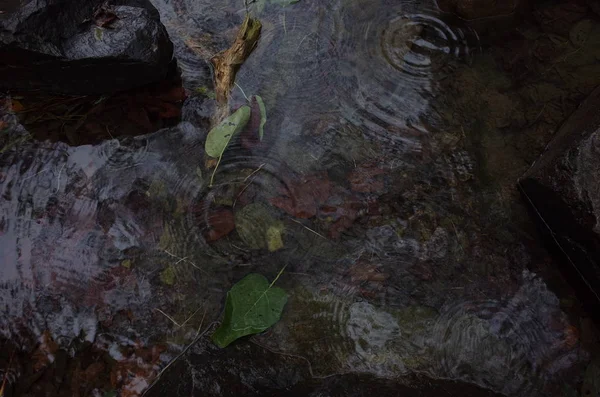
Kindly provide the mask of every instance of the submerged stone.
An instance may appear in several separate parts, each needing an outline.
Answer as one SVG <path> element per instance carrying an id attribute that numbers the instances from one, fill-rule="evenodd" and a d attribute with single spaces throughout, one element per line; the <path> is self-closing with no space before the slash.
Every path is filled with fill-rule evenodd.
<path id="1" fill-rule="evenodd" d="M 565 270 L 569 271 L 580 292 L 587 291 L 583 300 L 592 307 L 597 314 L 600 307 L 600 111 L 600 88 L 594 91 L 562 126 L 544 153 L 525 174 L 519 182 L 519 186 L 527 202 L 540 222 L 542 231 L 557 248 L 556 252 L 566 260 Z"/>

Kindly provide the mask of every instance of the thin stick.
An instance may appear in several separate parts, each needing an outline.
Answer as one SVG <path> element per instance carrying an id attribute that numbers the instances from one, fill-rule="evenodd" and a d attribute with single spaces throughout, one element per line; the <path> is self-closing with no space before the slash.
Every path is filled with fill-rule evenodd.
<path id="1" fill-rule="evenodd" d="M 169 319 L 172 322 L 178 327 L 181 328 L 182 326 L 170 316 L 161 310 L 162 309 L 155 308 L 155 310 L 159 312 Z"/>
<path id="2" fill-rule="evenodd" d="M 56 191 L 58 192 L 60 189 L 60 182 L 61 174 L 66 165 L 66 162 L 61 168 L 59 171 L 57 179 L 57 187 Z"/>
<path id="3" fill-rule="evenodd" d="M 238 82 L 234 82 L 235 86 L 237 86 L 241 92 L 242 94 L 249 103 L 250 100 L 249 99 L 246 95 L 244 91 L 241 87 L 241 86 L 236 83 Z"/>
<path id="4" fill-rule="evenodd" d="M 302 223 L 294 219 L 290 218 L 288 218 L 292 221 L 299 224 L 306 229 L 315 234 L 319 236 L 324 239 L 328 239 L 322 235 L 314 230 L 306 226 Z"/>
<path id="5" fill-rule="evenodd" d="M 177 261 L 174 265 L 176 265 L 183 261 L 189 264 L 200 271 L 206 274 L 208 274 L 207 272 L 198 266 L 193 262 L 187 259 L 187 257 L 182 258 L 177 256 L 166 250 L 162 250 L 166 253 L 172 257 L 178 259 L 178 263 Z"/>
<path id="6" fill-rule="evenodd" d="M 197 339 L 200 332 L 200 330 L 203 324 L 207 311 L 206 307 L 205 310 L 199 326 L 198 329 L 196 336 L 195 340 L 196 339 Z"/>
<path id="7" fill-rule="evenodd" d="M 51 169 L 49 168 L 45 168 L 47 169 L 44 169 L 35 174 L 22 179 L 23 180 L 27 180 L 32 178 L 40 174 L 49 170 Z"/>
<path id="8" fill-rule="evenodd" d="M 234 208 L 239 198 L 243 193 L 250 185 L 252 183 L 248 183 L 240 192 L 237 196 L 233 203 L 232 208 Z M 263 163 L 254 171 L 249 175 L 246 177 L 242 183 L 244 183 L 251 177 L 263 168 L 262 167 L 267 163 Z M 252 182 L 254 179 L 251 181 Z"/>
<path id="9" fill-rule="evenodd" d="M 262 167 L 266 165 L 266 163 L 262 163 L 259 167 L 244 179 L 243 183 L 244 183 L 251 177 L 255 174 L 262 169 Z"/>
<path id="10" fill-rule="evenodd" d="M 451 221 L 452 224 L 454 229 L 457 241 L 461 249 L 461 252 L 462 250 L 464 255 L 464 249 L 460 241 L 458 232 L 455 225 L 453 221 Z"/>
<path id="11" fill-rule="evenodd" d="M 287 266 L 287 264 L 282 267 L 282 268 L 278 273 L 274 280 L 271 283 L 269 287 L 269 290 L 272 287 L 282 274 Z"/>
<path id="12" fill-rule="evenodd" d="M 208 325 L 202 333 L 198 332 L 195 338 L 191 343 L 187 345 L 183 351 L 179 354 L 160 371 L 150 386 L 146 389 L 142 395 L 143 396 L 147 395 L 150 389 L 157 384 L 161 377 L 168 368 L 175 362 L 185 354 L 199 339 L 205 335 L 212 326 L 218 322 L 216 320 Z M 201 328 L 199 326 L 199 331 Z M 203 319 L 204 321 L 204 316 Z"/>
<path id="13" fill-rule="evenodd" d="M 200 309 L 199 307 L 197 310 L 182 323 L 180 327 L 182 327 L 191 320 Z M 206 311 L 205 312 L 206 314 Z"/>

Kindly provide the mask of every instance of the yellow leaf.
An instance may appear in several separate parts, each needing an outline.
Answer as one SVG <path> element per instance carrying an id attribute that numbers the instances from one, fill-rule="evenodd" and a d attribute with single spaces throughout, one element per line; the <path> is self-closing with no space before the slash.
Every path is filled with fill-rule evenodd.
<path id="1" fill-rule="evenodd" d="M 278 225 L 271 226 L 267 229 L 266 233 L 267 247 L 270 252 L 276 251 L 284 247 L 284 244 L 282 238 L 282 233 L 284 229 L 283 224 L 276 224 Z"/>

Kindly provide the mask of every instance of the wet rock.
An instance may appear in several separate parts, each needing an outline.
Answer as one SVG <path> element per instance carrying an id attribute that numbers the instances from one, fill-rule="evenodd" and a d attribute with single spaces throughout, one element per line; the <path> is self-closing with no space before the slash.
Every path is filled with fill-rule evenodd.
<path id="1" fill-rule="evenodd" d="M 572 280 L 580 286 L 579 291 L 587 291 L 583 300 L 592 307 L 600 308 L 600 111 L 600 88 L 597 88 L 562 126 L 543 154 L 525 174 L 519 182 L 519 186 L 527 203 L 531 205 L 537 218 L 540 222 L 542 231 L 557 248 L 556 252 L 566 260 L 565 270 L 569 272 L 574 270 Z"/>
<path id="2" fill-rule="evenodd" d="M 208 396 L 269 396 L 273 397 L 314 396 L 342 396 L 347 397 L 370 396 L 376 389 L 378 396 L 439 396 L 439 390 L 443 390 L 452 395 L 478 397 L 498 395 L 473 385 L 465 383 L 414 376 L 408 376 L 395 380 L 388 380 L 365 374 L 347 374 L 321 378 L 311 376 L 310 367 L 301 356 L 279 354 L 248 342 L 236 343 L 225 349 L 218 349 L 204 337 L 172 364 L 169 368 L 145 395 L 149 397 L 166 395 L 181 396 L 197 395 Z"/>
<path id="3" fill-rule="evenodd" d="M 108 5 L 101 0 L 44 0 L 26 2 L 22 6 L 8 7 L 0 16 L 0 88 L 12 90 L 40 90 L 73 94 L 107 93 L 143 85 L 165 77 L 172 59 L 173 46 L 154 6 L 148 0 L 116 0 Z"/>

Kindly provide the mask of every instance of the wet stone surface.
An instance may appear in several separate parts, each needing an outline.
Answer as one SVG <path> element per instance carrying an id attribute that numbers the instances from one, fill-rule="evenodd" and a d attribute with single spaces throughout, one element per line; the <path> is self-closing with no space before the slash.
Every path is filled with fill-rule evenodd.
<path id="1" fill-rule="evenodd" d="M 28 134 L 15 115 L 14 97 L 2 116 L 0 180 L 1 331 L 6 348 L 0 360 L 9 381 L 7 395 L 36 395 L 41 390 L 59 390 L 53 395 L 138 396 L 160 376 L 148 395 L 176 391 L 178 395 L 340 395 L 340 390 L 363 395 L 369 390 L 405 390 L 407 395 L 433 395 L 441 389 L 457 395 L 565 396 L 594 391 L 599 334 L 539 241 L 516 189 L 516 181 L 539 155 L 560 124 L 600 80 L 600 68 L 592 55 L 597 18 L 591 5 L 548 4 L 540 7 L 498 46 L 482 47 L 473 27 L 449 20 L 432 5 L 385 1 L 302 1 L 284 8 L 275 1 L 260 1 L 249 8 L 264 24 L 258 46 L 239 71 L 229 107 L 233 110 L 247 102 L 245 96 L 261 95 L 268 111 L 264 140 L 244 139 L 259 133 L 250 129 L 231 141 L 218 165 L 204 153 L 204 144 L 216 107 L 206 65 L 211 56 L 229 46 L 244 15 L 243 4 L 183 0 L 155 3 L 174 43 L 187 94 L 180 124 L 148 134 L 78 146 L 22 138 Z M 221 315 L 228 289 L 249 273 L 261 273 L 271 280 L 286 266 L 276 285 L 289 293 L 281 320 L 263 334 L 241 339 L 220 350 L 209 339 Z M 592 28 L 574 36 L 569 34 L 582 19 L 591 19 Z"/>
<path id="2" fill-rule="evenodd" d="M 147 0 L 104 2 L 98 0 L 24 1 L 17 7 L 11 0 L 5 9 L 4 3 L 0 15 L 0 56 L 3 60 L 0 66 L 0 87 L 4 90 L 57 92 L 80 95 L 110 93 L 158 81 L 166 76 L 173 53 L 173 46 L 154 6 Z"/>

